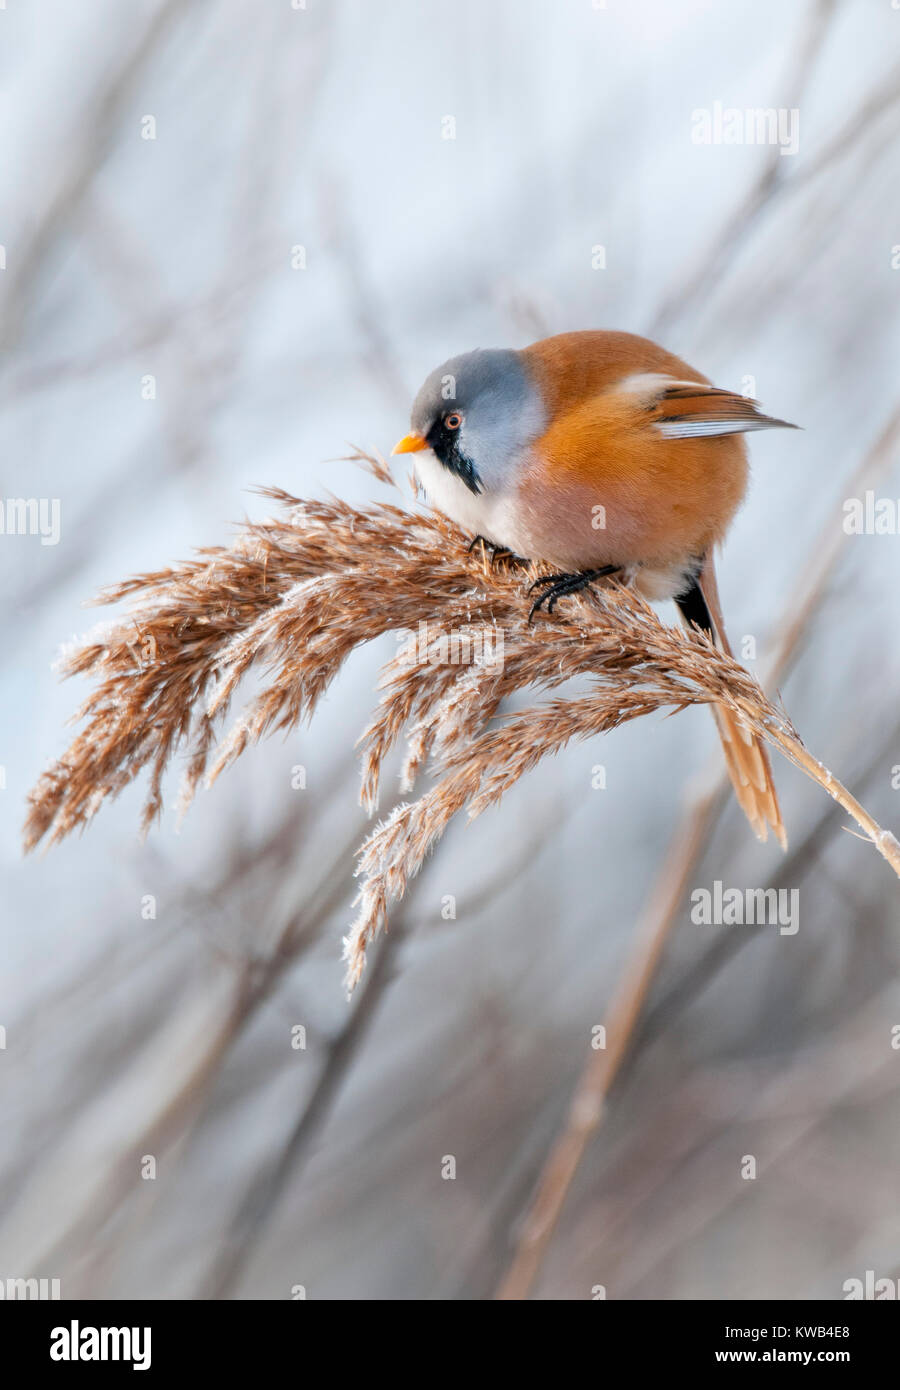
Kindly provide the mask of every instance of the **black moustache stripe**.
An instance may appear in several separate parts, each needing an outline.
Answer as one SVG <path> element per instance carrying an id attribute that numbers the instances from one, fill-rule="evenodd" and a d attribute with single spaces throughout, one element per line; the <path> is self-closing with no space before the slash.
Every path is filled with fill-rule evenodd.
<path id="1" fill-rule="evenodd" d="M 447 430 L 442 424 L 438 424 L 427 435 L 427 442 L 440 462 L 447 470 L 460 478 L 468 489 L 475 495 L 482 494 L 483 488 L 473 461 L 460 449 L 458 433 Z"/>
<path id="2" fill-rule="evenodd" d="M 473 494 L 479 495 L 483 490 L 479 477 L 472 461 L 458 449 L 451 452 L 448 458 L 441 460 L 442 464 L 450 471 L 456 474 Z"/>

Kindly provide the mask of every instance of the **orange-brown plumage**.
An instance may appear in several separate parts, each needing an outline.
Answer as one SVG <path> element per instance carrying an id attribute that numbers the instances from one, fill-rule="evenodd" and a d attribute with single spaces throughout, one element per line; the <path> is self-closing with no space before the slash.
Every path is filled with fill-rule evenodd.
<path id="1" fill-rule="evenodd" d="M 661 407 L 650 408 L 644 396 L 620 388 L 631 377 L 656 374 L 705 388 L 700 396 L 681 396 L 666 403 L 666 416 L 695 413 L 712 389 L 706 378 L 682 361 L 646 339 L 629 334 L 584 332 L 559 335 L 525 349 L 522 354 L 548 404 L 549 426 L 535 445 L 520 488 L 521 501 L 541 532 L 554 531 L 553 551 L 541 556 L 564 567 L 587 568 L 609 563 L 664 568 L 688 556 L 701 557 L 725 532 L 745 493 L 748 469 L 745 444 L 739 434 L 702 438 L 666 439 L 652 429 Z M 731 408 L 747 410 L 751 402 L 721 392 Z M 605 510 L 605 526 L 597 525 L 599 505 Z M 724 405 L 717 393 L 716 410 Z"/>
<path id="2" fill-rule="evenodd" d="M 690 380 L 706 384 L 706 379 L 678 357 L 645 338 L 629 333 L 613 331 L 583 330 L 559 334 L 539 341 L 522 350 L 521 356 L 539 381 L 544 401 L 552 419 L 562 415 L 631 374 L 642 372 L 659 372 L 680 380 Z"/>
<path id="3" fill-rule="evenodd" d="M 723 538 L 747 488 L 748 464 L 743 432 L 786 425 L 762 413 L 755 401 L 716 387 L 687 363 L 645 338 L 618 332 L 585 331 L 556 335 L 517 352 L 501 350 L 463 354 L 434 370 L 413 405 L 413 432 L 397 448 L 426 454 L 416 471 L 435 504 L 462 525 L 498 545 L 558 569 L 536 605 L 550 604 L 611 571 L 652 599 L 675 597 L 685 621 L 698 623 L 727 652 L 728 644 L 716 590 L 712 550 Z M 715 711 L 728 768 L 739 802 L 762 839 L 769 824 L 784 845 L 784 828 L 765 750 L 735 715 L 723 708 Z"/>

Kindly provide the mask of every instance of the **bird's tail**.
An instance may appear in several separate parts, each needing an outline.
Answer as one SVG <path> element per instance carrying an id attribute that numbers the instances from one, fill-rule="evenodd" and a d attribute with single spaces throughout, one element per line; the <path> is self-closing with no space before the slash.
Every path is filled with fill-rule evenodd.
<path id="1" fill-rule="evenodd" d="M 787 849 L 787 839 L 766 747 L 756 734 L 730 709 L 720 705 L 712 708 L 722 742 L 727 769 L 738 801 L 758 838 L 765 842 L 770 826 L 782 848 Z M 691 592 L 677 600 L 686 621 L 695 621 L 708 630 L 725 653 L 732 656 L 722 616 L 711 553 L 706 559 Z"/>
<path id="2" fill-rule="evenodd" d="M 770 825 L 783 850 L 787 848 L 787 840 L 766 748 L 760 739 L 730 710 L 722 706 L 716 706 L 713 711 L 720 734 L 728 772 L 738 801 L 758 838 L 763 841 L 767 840 Z"/>

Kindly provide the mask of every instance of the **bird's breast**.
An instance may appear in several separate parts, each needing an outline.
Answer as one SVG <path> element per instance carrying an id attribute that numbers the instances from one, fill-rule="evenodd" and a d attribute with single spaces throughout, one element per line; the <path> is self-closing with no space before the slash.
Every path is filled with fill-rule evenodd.
<path id="1" fill-rule="evenodd" d="M 498 492 L 485 482 L 481 492 L 474 493 L 457 474 L 446 468 L 431 450 L 425 450 L 415 456 L 415 471 L 417 479 L 424 490 L 430 504 L 473 536 L 480 534 L 493 543 L 515 550 L 514 491 L 507 487 Z"/>

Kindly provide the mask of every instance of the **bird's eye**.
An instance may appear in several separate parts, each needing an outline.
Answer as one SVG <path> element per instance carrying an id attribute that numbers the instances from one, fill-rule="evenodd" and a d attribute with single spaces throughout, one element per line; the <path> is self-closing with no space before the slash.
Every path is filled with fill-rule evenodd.
<path id="1" fill-rule="evenodd" d="M 456 412 L 452 412 L 446 416 L 444 422 L 447 429 L 454 430 L 459 428 L 462 422 L 462 417 L 460 413 Z"/>

